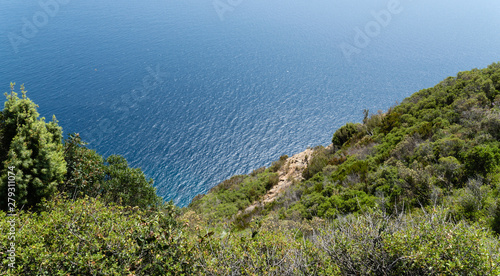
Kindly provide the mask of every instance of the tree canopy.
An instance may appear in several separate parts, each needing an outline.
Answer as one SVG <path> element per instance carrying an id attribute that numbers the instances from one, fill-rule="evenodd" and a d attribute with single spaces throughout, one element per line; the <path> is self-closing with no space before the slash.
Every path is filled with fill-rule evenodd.
<path id="1" fill-rule="evenodd" d="M 26 90 L 21 86 L 22 99 L 14 91 L 14 85 L 12 82 L 10 94 L 6 94 L 7 100 L 2 115 L 1 129 L 3 165 L 0 187 L 0 199 L 2 203 L 2 208 L 6 208 L 7 190 L 7 169 L 10 167 L 15 175 L 16 189 L 15 194 L 18 207 L 33 207 L 44 198 L 54 194 L 59 184 L 63 182 L 66 171 L 62 140 L 62 130 L 54 116 L 52 121 L 47 123 L 43 117 L 39 118 L 36 105 L 26 95 Z"/>
<path id="2" fill-rule="evenodd" d="M 50 198 L 58 192 L 62 192 L 71 198 L 81 198 L 85 196 L 98 197 L 108 203 L 117 203 L 128 206 L 151 207 L 156 206 L 162 203 L 162 199 L 156 195 L 156 190 L 153 186 L 153 179 L 147 179 L 141 169 L 129 167 L 127 161 L 121 156 L 113 155 L 105 159 L 94 150 L 88 148 L 78 134 L 70 134 L 63 143 L 63 132 L 55 117 L 49 122 L 39 115 L 36 104 L 27 97 L 25 87 L 21 85 L 21 99 L 15 91 L 15 84 L 11 82 L 11 92 L 5 94 L 7 99 L 3 110 L 0 114 L 0 159 L 1 163 L 0 192 L 0 202 L 2 210 L 7 208 L 8 190 L 8 170 L 15 175 L 15 199 L 18 208 L 29 208 L 34 207 L 44 198 Z"/>

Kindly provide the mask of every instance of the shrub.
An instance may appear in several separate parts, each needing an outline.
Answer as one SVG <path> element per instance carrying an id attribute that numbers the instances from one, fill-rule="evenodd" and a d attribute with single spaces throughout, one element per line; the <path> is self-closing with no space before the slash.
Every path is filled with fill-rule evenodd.
<path id="1" fill-rule="evenodd" d="M 170 275 L 191 274 L 196 271 L 195 263 L 181 230 L 175 219 L 176 210 L 173 205 L 165 205 L 162 211 L 147 211 L 135 208 L 112 205 L 107 207 L 100 200 L 87 198 L 73 201 L 58 198 L 45 203 L 41 213 L 20 212 L 16 220 L 16 268 L 7 270 L 7 265 L 0 266 L 0 274 L 17 275 L 155 275 Z M 7 229 L 9 217 L 0 212 L 0 228 Z M 9 248 L 9 240 L 0 239 L 0 252 L 6 252 Z"/>
<path id="2" fill-rule="evenodd" d="M 381 126 L 381 131 L 386 134 L 390 132 L 392 129 L 397 128 L 400 126 L 400 118 L 402 114 L 401 113 L 390 110 L 386 116 L 382 119 Z"/>
<path id="3" fill-rule="evenodd" d="M 454 197 L 451 199 L 454 200 L 453 209 L 451 213 L 455 219 L 465 219 L 471 221 L 478 221 L 480 218 L 485 216 L 487 211 L 485 207 L 487 202 L 487 197 L 489 190 L 489 186 L 483 185 L 483 181 L 480 179 L 469 179 L 465 188 L 454 191 Z"/>
<path id="4" fill-rule="evenodd" d="M 397 144 L 395 148 L 392 150 L 391 155 L 399 160 L 406 162 L 410 162 L 410 161 L 413 157 L 414 152 L 418 145 L 424 141 L 421 138 L 418 134 L 413 134 L 415 135 L 408 136 L 403 140 Z"/>
<path id="5" fill-rule="evenodd" d="M 484 176 L 488 173 L 492 171 L 498 164 L 498 160 L 500 160 L 500 150 L 496 146 L 484 145 L 480 145 L 473 148 L 465 154 L 465 168 L 469 175 L 477 175 Z"/>
<path id="6" fill-rule="evenodd" d="M 497 108 L 497 110 L 488 112 L 485 118 L 481 121 L 482 127 L 488 131 L 495 139 L 500 140 L 500 113 Z"/>
<path id="7" fill-rule="evenodd" d="M 330 227 L 325 228 L 320 235 L 315 237 L 314 243 L 326 251 L 333 264 L 341 270 L 342 275 L 489 275 L 498 274 L 500 270 L 496 265 L 499 260 L 499 242 L 487 231 L 476 225 L 471 225 L 461 222 L 456 224 L 449 221 L 446 217 L 446 210 L 440 209 L 428 213 L 408 215 L 401 214 L 392 218 L 379 213 L 367 214 L 363 216 L 349 216 L 335 220 Z"/>
<path id="8" fill-rule="evenodd" d="M 261 167 L 259 168 L 254 170 L 248 175 L 252 176 L 252 177 L 262 173 L 265 172 L 266 168 L 265 167 Z"/>
<path id="9" fill-rule="evenodd" d="M 441 186 L 450 190 L 455 187 L 455 188 L 459 188 L 459 181 L 461 180 L 463 173 L 463 166 L 453 155 L 448 157 L 443 157 L 438 160 L 439 164 L 435 166 L 434 172 Z"/>
<path id="10" fill-rule="evenodd" d="M 332 143 L 337 147 L 341 147 L 347 142 L 354 136 L 362 131 L 361 128 L 361 124 L 347 123 L 347 124 L 339 128 L 334 134 L 332 139 Z"/>
<path id="11" fill-rule="evenodd" d="M 286 155 L 282 155 L 279 160 L 273 162 L 269 169 L 272 172 L 278 172 L 283 166 L 288 158 L 288 156 Z"/>
<path id="12" fill-rule="evenodd" d="M 452 156 L 457 158 L 459 157 L 466 146 L 466 142 L 461 139 L 454 136 L 450 136 L 452 137 L 448 137 L 440 139 L 433 143 L 433 148 L 434 156 L 437 158 Z"/>
<path id="13" fill-rule="evenodd" d="M 314 247 L 311 243 L 295 239 L 300 233 L 297 231 L 282 230 L 280 231 L 261 231 L 250 236 L 244 235 L 224 234 L 219 237 L 215 236 L 198 245 L 200 265 L 203 274 L 208 275 L 321 275 L 338 275 L 338 269 L 330 264 L 324 253 L 318 248 Z"/>
<path id="14" fill-rule="evenodd" d="M 330 162 L 330 159 L 333 159 L 333 155 L 329 154 L 327 149 L 321 148 L 317 147 L 319 148 L 316 148 L 312 155 L 312 157 L 309 161 L 307 166 L 302 173 L 302 175 L 305 179 L 309 179 L 319 172 L 321 172 L 325 166 L 326 167 Z"/>
<path id="15" fill-rule="evenodd" d="M 493 214 L 491 224 L 491 228 L 496 234 L 500 234 L 500 207 L 498 203 L 498 201 L 494 209 L 493 210 Z"/>
<path id="16" fill-rule="evenodd" d="M 67 172 L 65 178 L 65 182 L 58 186 L 59 191 L 67 193 L 71 198 L 87 196 L 95 197 L 100 194 L 105 175 L 104 161 L 102 157 L 93 150 L 88 149 L 83 145 L 87 144 L 83 142 L 78 134 L 70 134 L 64 145 L 65 151 L 65 158 L 67 165 Z"/>
<path id="17" fill-rule="evenodd" d="M 330 199 L 331 206 L 334 206 L 337 212 L 345 214 L 354 213 L 361 211 L 366 211 L 370 208 L 375 206 L 376 197 L 368 195 L 362 191 L 348 190 L 340 194 L 332 196 Z"/>
<path id="18" fill-rule="evenodd" d="M 147 179 L 143 172 L 138 168 L 130 168 L 125 158 L 117 155 L 112 155 L 105 161 L 109 164 L 104 167 L 105 176 L 105 180 L 100 191 L 100 195 L 105 202 L 112 202 L 130 206 L 138 206 L 142 208 L 147 207 L 154 207 L 162 202 L 162 199 L 156 195 L 156 189 L 154 188 L 152 179 Z"/>
<path id="19" fill-rule="evenodd" d="M 209 193 L 216 193 L 225 190 L 229 189 L 232 187 L 238 186 L 240 184 L 245 180 L 246 176 L 242 175 L 238 175 L 234 176 L 229 179 L 224 180 L 224 181 L 210 189 Z"/>
<path id="20" fill-rule="evenodd" d="M 271 188 L 279 183 L 279 178 L 278 174 L 270 174 L 268 178 L 265 185 L 265 189 L 267 190 L 271 189 Z"/>

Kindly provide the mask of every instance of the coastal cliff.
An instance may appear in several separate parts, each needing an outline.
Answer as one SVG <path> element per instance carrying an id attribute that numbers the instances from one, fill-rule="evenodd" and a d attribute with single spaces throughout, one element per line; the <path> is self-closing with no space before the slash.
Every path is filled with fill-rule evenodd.
<path id="1" fill-rule="evenodd" d="M 13 84 L 0 120 L 0 155 L 3 167 L 0 178 L 0 200 L 4 201 L 0 227 L 9 231 L 0 241 L 0 252 L 6 265 L 0 267 L 0 274 L 17 275 L 393 275 L 500 275 L 500 136 L 500 62 L 486 68 L 460 72 L 431 88 L 421 90 L 384 112 L 364 110 L 362 122 L 346 124 L 333 132 L 332 145 L 309 148 L 290 157 L 283 155 L 279 160 L 245 175 L 236 175 L 211 188 L 205 195 L 196 196 L 188 207 L 180 208 L 156 195 L 152 182 L 139 168 L 130 168 L 124 157 L 113 155 L 105 158 L 89 148 L 78 134 L 71 134 L 64 140 L 56 118 L 47 123 L 21 86 L 22 99 L 18 97 Z"/>

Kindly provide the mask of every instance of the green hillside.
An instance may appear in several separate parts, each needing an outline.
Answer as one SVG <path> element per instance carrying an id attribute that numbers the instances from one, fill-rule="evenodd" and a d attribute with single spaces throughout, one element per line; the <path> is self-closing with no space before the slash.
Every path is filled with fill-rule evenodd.
<path id="1" fill-rule="evenodd" d="M 0 118 L 0 197 L 2 213 L 0 227 L 5 232 L 0 243 L 2 263 L 0 273 L 12 275 L 500 275 L 500 62 L 486 68 L 457 73 L 433 87 L 419 91 L 387 111 L 371 112 L 365 109 L 363 122 L 349 123 L 334 131 L 331 145 L 315 147 L 295 156 L 283 156 L 267 168 L 260 168 L 247 175 L 234 176 L 214 187 L 206 194 L 195 197 L 189 206 L 182 209 L 161 200 L 155 193 L 152 182 L 139 168 L 131 168 L 122 156 L 103 157 L 87 147 L 78 134 L 71 134 L 65 140 L 55 117 L 49 124 L 37 112 L 37 106 L 30 100 L 21 85 L 22 98 L 17 97 L 13 83 Z"/>
<path id="2" fill-rule="evenodd" d="M 461 72 L 455 77 L 450 77 L 432 88 L 421 90 L 386 112 L 371 114 L 365 109 L 363 123 L 348 123 L 335 131 L 330 148 L 316 147 L 303 174 L 304 179 L 288 189 L 285 194 L 270 206 L 266 206 L 266 211 L 276 211 L 282 219 L 292 218 L 311 219 L 315 217 L 330 219 L 353 213 L 362 213 L 370 209 L 382 209 L 389 214 L 404 207 L 408 209 L 444 204 L 452 200 L 454 208 L 451 212 L 458 218 L 477 219 L 487 216 L 488 205 L 494 205 L 496 187 L 500 180 L 499 167 L 500 163 L 500 75 L 499 64 L 493 64 L 486 69 Z M 227 180 L 202 199 L 194 199 L 189 208 L 202 214 L 213 212 L 222 204 L 225 209 L 245 208 L 238 199 L 249 195 L 245 191 L 245 182 L 232 181 L 232 185 L 226 185 Z M 481 188 L 484 194 L 482 208 L 471 208 L 456 203 L 474 187 Z M 260 178 L 265 174 L 256 174 L 238 179 Z M 211 208 L 207 208 L 203 201 L 210 201 Z"/>

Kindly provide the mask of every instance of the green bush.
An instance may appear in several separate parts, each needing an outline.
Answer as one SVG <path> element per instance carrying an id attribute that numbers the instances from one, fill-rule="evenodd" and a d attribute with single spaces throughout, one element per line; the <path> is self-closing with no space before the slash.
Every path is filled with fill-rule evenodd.
<path id="1" fill-rule="evenodd" d="M 279 183 L 279 178 L 278 174 L 271 174 L 268 178 L 265 185 L 265 189 L 268 190 L 270 189 Z"/>
<path id="2" fill-rule="evenodd" d="M 471 225 L 461 222 L 455 224 L 446 218 L 447 211 L 441 209 L 423 214 L 399 215 L 393 219 L 382 214 L 376 213 L 358 217 L 350 216 L 336 220 L 316 238 L 315 244 L 325 250 L 332 261 L 341 271 L 342 275 L 496 275 L 500 273 L 500 269 L 496 264 L 500 259 L 499 253 L 500 245 L 497 239 L 489 232 L 477 225 Z"/>
<path id="3" fill-rule="evenodd" d="M 463 219 L 471 221 L 477 221 L 481 219 L 485 219 L 489 212 L 488 208 L 486 208 L 488 204 L 488 200 L 490 189 L 489 185 L 483 185 L 483 181 L 480 179 L 470 179 L 467 183 L 464 188 L 460 189 L 454 190 L 453 195 L 451 199 L 453 203 L 452 205 L 452 209 L 450 213 L 454 218 L 458 220 Z"/>
<path id="4" fill-rule="evenodd" d="M 322 250 L 303 240 L 297 240 L 296 237 L 299 233 L 286 230 L 280 231 L 259 231 L 254 237 L 243 235 L 225 234 L 224 232 L 220 237 L 214 236 L 199 245 L 199 254 L 200 266 L 204 275 L 324 275 L 339 275 L 338 268 L 332 265 Z"/>
<path id="5" fill-rule="evenodd" d="M 149 207 L 154 207 L 161 203 L 162 199 L 156 195 L 156 188 L 154 188 L 152 179 L 147 179 L 143 172 L 138 168 L 130 168 L 125 158 L 121 156 L 113 155 L 106 159 L 108 165 L 104 167 L 105 179 L 99 191 L 102 198 L 105 202 L 112 202 L 130 206 L 138 206 L 142 208 Z"/>
<path id="6" fill-rule="evenodd" d="M 288 156 L 287 155 L 282 155 L 278 161 L 274 161 L 269 169 L 272 172 L 278 172 L 283 166 L 288 158 Z"/>
<path id="7" fill-rule="evenodd" d="M 438 182 L 443 188 L 447 188 L 449 191 L 453 188 L 459 188 L 459 182 L 462 178 L 463 172 L 463 166 L 453 155 L 448 157 L 443 157 L 438 160 L 439 164 L 435 166 L 435 175 L 437 176 Z"/>
<path id="8" fill-rule="evenodd" d="M 400 119 L 402 114 L 401 113 L 390 110 L 386 116 L 382 119 L 381 125 L 380 127 L 382 132 L 386 134 L 392 131 L 392 129 L 397 128 L 400 126 Z"/>
<path id="9" fill-rule="evenodd" d="M 208 220 L 213 221 L 224 221 L 229 220 L 241 210 L 243 210 L 254 202 L 259 200 L 271 188 L 279 182 L 279 177 L 277 173 L 271 173 L 269 169 L 262 172 L 244 176 L 235 176 L 230 179 L 223 182 L 211 189 L 208 194 L 191 202 L 189 209 L 194 210 Z"/>
<path id="10" fill-rule="evenodd" d="M 347 191 L 340 193 L 342 194 L 332 196 L 329 200 L 332 206 L 334 206 L 337 211 L 344 214 L 353 213 L 360 211 L 365 211 L 370 208 L 375 206 L 376 199 L 374 196 L 368 195 L 362 191 L 350 190 L 345 190 Z"/>
<path id="11" fill-rule="evenodd" d="M 67 171 L 64 183 L 58 186 L 59 190 L 60 191 L 65 193 L 72 198 L 78 197 L 82 197 L 86 195 L 93 197 L 100 195 L 102 185 L 105 180 L 105 171 L 103 158 L 93 150 L 87 149 L 78 134 L 70 134 L 64 145 L 65 149 L 65 159 L 67 163 Z"/>
<path id="12" fill-rule="evenodd" d="M 332 139 L 332 143 L 337 147 L 341 147 L 347 142 L 354 136 L 362 131 L 361 128 L 361 124 L 347 123 L 347 124 L 339 128 L 334 134 Z"/>
<path id="13" fill-rule="evenodd" d="M 498 201 L 494 209 L 493 210 L 493 214 L 491 224 L 491 228 L 496 234 L 500 234 L 500 206 Z"/>
<path id="14" fill-rule="evenodd" d="M 497 166 L 500 159 L 500 151 L 497 146 L 481 145 L 476 146 L 466 153 L 465 158 L 465 168 L 469 175 L 479 175 L 484 176 L 491 171 Z"/>
<path id="15" fill-rule="evenodd" d="M 307 166 L 302 173 L 302 175 L 305 179 L 309 179 L 319 172 L 322 172 L 323 168 L 327 166 L 330 162 L 331 159 L 333 159 L 333 155 L 328 152 L 329 151 L 321 147 L 317 147 L 310 158 Z"/>
<path id="16" fill-rule="evenodd" d="M 44 204 L 41 213 L 20 212 L 16 220 L 16 237 L 15 242 L 16 252 L 15 269 L 9 269 L 5 262 L 0 268 L 0 274 L 17 275 L 168 275 L 193 274 L 196 270 L 195 263 L 179 225 L 175 219 L 176 209 L 171 205 L 165 205 L 162 211 L 146 211 L 141 209 L 114 205 L 106 207 L 100 200 L 87 198 L 72 201 L 57 198 Z M 4 213 L 0 213 L 0 224 L 2 229 L 9 229 L 9 218 Z M 0 252 L 8 252 L 10 241 L 5 238 L 0 240 Z"/>

